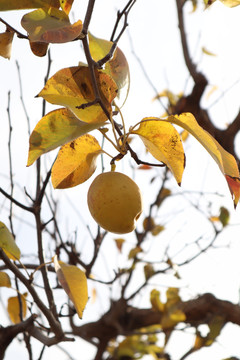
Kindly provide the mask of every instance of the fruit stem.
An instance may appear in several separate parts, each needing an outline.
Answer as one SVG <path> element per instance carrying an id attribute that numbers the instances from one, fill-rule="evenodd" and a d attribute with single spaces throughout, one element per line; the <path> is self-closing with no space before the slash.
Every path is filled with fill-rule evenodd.
<path id="1" fill-rule="evenodd" d="M 104 130 L 105 129 L 100 129 L 102 128 L 98 129 L 101 133 L 106 139 L 107 140 L 112 144 L 115 149 L 119 152 L 119 148 L 118 145 L 115 144 L 106 134 Z"/>
<path id="2" fill-rule="evenodd" d="M 125 144 L 126 130 L 124 119 L 124 118 L 120 109 L 116 104 L 114 101 L 114 105 L 120 115 L 122 123 L 123 129 L 123 145 Z"/>

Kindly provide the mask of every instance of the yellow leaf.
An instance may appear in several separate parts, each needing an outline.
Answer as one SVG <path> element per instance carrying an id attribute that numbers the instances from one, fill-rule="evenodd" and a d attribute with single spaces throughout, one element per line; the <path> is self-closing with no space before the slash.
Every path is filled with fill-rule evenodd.
<path id="1" fill-rule="evenodd" d="M 158 196 L 157 203 L 155 204 L 159 207 L 160 207 L 165 199 L 171 195 L 171 190 L 166 188 L 162 188 L 159 195 Z"/>
<path id="2" fill-rule="evenodd" d="M 216 0 L 204 0 L 204 3 L 206 8 L 212 5 Z"/>
<path id="3" fill-rule="evenodd" d="M 128 259 L 132 259 L 136 257 L 138 253 L 142 252 L 142 251 L 141 247 L 138 246 L 130 250 L 128 257 Z"/>
<path id="4" fill-rule="evenodd" d="M 173 123 L 185 129 L 196 138 L 209 153 L 218 165 L 221 171 L 225 176 L 228 183 L 229 188 L 234 200 L 234 205 L 236 207 L 240 197 L 240 182 L 238 166 L 234 157 L 223 148 L 211 135 L 198 124 L 194 116 L 190 113 L 184 113 L 178 116 L 176 115 L 172 115 L 162 120 Z"/>
<path id="5" fill-rule="evenodd" d="M 146 217 L 143 221 L 143 227 L 145 231 L 151 231 L 155 225 L 155 222 L 153 218 L 148 216 L 149 217 Z"/>
<path id="6" fill-rule="evenodd" d="M 206 338 L 202 336 L 201 335 L 199 331 L 197 331 L 196 334 L 195 340 L 193 348 L 194 350 L 198 350 L 205 346 L 206 340 Z"/>
<path id="7" fill-rule="evenodd" d="M 160 225 L 156 225 L 152 228 L 151 233 L 154 237 L 155 236 L 159 235 L 159 233 L 163 231 L 165 228 L 164 226 Z"/>
<path id="8" fill-rule="evenodd" d="M 0 271 L 0 287 L 6 287 L 10 288 L 11 286 L 11 281 L 9 276 L 6 272 Z"/>
<path id="9" fill-rule="evenodd" d="M 73 187 L 82 183 L 89 179 L 94 172 L 96 168 L 96 159 L 98 155 L 102 152 L 101 148 L 97 140 L 92 135 L 86 134 L 61 147 L 58 154 L 57 158 L 52 168 L 52 173 L 51 177 L 53 186 L 55 188 L 61 189 L 66 188 Z"/>
<path id="10" fill-rule="evenodd" d="M 73 113 L 69 110 L 65 108 L 61 108 L 53 111 L 44 116 L 37 124 L 32 133 L 29 140 L 30 145 L 29 148 L 29 152 L 27 166 L 29 166 L 43 154 L 48 152 L 73 140 L 101 126 L 104 123 L 97 123 L 89 124 L 81 121 L 75 117 Z"/>
<path id="11" fill-rule="evenodd" d="M 16 260 L 20 258 L 20 251 L 14 240 L 13 236 L 4 223 L 0 222 L 0 248 L 2 248 L 8 257 L 13 260 Z"/>
<path id="12" fill-rule="evenodd" d="M 63 10 L 66 14 L 69 14 L 70 10 L 71 10 L 72 4 L 74 0 L 61 0 L 60 3 L 60 5 Z"/>
<path id="13" fill-rule="evenodd" d="M 176 104 L 183 95 L 183 93 L 175 94 L 167 89 L 164 90 L 156 95 L 153 99 L 153 101 L 163 97 L 166 97 L 168 99 L 169 105 L 176 105 Z"/>
<path id="14" fill-rule="evenodd" d="M 119 251 L 120 252 L 122 252 L 122 247 L 125 241 L 125 239 L 121 238 L 117 238 L 119 239 L 115 239 L 115 241 L 117 248 Z"/>
<path id="15" fill-rule="evenodd" d="M 177 288 L 171 287 L 167 289 L 166 293 L 167 301 L 166 305 L 169 306 L 177 303 L 182 300 L 181 299 L 179 295 L 179 289 Z"/>
<path id="16" fill-rule="evenodd" d="M 97 291 L 96 288 L 93 288 L 91 292 L 91 303 L 94 304 L 96 300 L 97 295 Z"/>
<path id="17" fill-rule="evenodd" d="M 96 62 L 100 60 L 106 56 L 112 48 L 113 42 L 98 38 L 94 36 L 89 32 L 88 34 L 89 38 L 89 47 L 91 54 L 92 57 Z"/>
<path id="18" fill-rule="evenodd" d="M 170 311 L 170 316 L 171 320 L 172 320 L 176 323 L 185 321 L 186 320 L 186 316 L 182 310 L 178 309 L 175 310 L 171 312 Z"/>
<path id="19" fill-rule="evenodd" d="M 195 12 L 197 8 L 197 0 L 191 0 L 192 2 L 193 9 L 192 12 Z"/>
<path id="20" fill-rule="evenodd" d="M 16 324 L 20 322 L 21 322 L 20 311 L 20 307 L 18 295 L 14 297 L 10 297 L 8 300 L 8 305 L 7 310 L 10 318 L 13 323 Z M 27 305 L 26 301 L 27 293 L 20 295 L 21 299 L 22 318 L 24 319 L 26 317 L 27 309 Z"/>
<path id="21" fill-rule="evenodd" d="M 125 56 L 121 50 L 117 47 L 114 52 L 113 56 L 105 65 L 104 71 L 114 80 L 117 85 L 119 91 L 118 92 L 117 97 L 118 103 L 116 104 L 120 107 L 123 106 L 128 95 L 130 83 L 130 75 L 128 63 Z M 89 46 L 91 54 L 93 58 L 96 62 L 100 60 L 106 56 L 109 52 L 113 44 L 113 42 L 98 38 L 89 33 Z"/>
<path id="22" fill-rule="evenodd" d="M 182 141 L 185 142 L 189 136 L 189 135 L 188 131 L 184 130 L 183 130 L 180 135 L 181 135 Z"/>
<path id="23" fill-rule="evenodd" d="M 95 100 L 94 90 L 93 90 L 90 72 L 88 67 L 84 66 L 80 66 L 76 67 L 66 68 L 59 71 L 48 80 L 45 86 L 38 95 L 42 97 L 47 101 L 51 103 L 65 106 L 71 110 L 79 120 L 89 123 L 100 123 L 106 121 L 107 117 L 99 104 L 92 105 L 83 109 L 79 107 Z M 112 113 L 111 104 L 117 93 L 117 85 L 108 75 L 96 70 L 95 74 L 102 101 L 110 114 Z"/>
<path id="24" fill-rule="evenodd" d="M 61 285 L 73 303 L 78 314 L 79 318 L 82 318 L 83 312 L 85 308 L 88 298 L 87 279 L 84 272 L 77 267 L 72 265 L 69 265 L 61 261 L 57 261 L 57 257 L 55 254 L 54 259 L 54 264 L 56 273 L 59 281 Z"/>
<path id="25" fill-rule="evenodd" d="M 225 6 L 230 7 L 234 7 L 240 5 L 240 0 L 220 0 Z"/>
<path id="26" fill-rule="evenodd" d="M 211 56 L 215 56 L 217 55 L 213 53 L 208 50 L 204 47 L 202 47 L 202 52 L 207 55 Z"/>
<path id="27" fill-rule="evenodd" d="M 54 7 L 59 8 L 59 0 L 19 0 L 1 0 L 0 3 L 0 11 L 16 10 L 25 9 L 31 9 L 45 7 Z"/>
<path id="28" fill-rule="evenodd" d="M 218 216 L 212 216 L 208 219 L 212 222 L 216 222 L 220 221 Z"/>
<path id="29" fill-rule="evenodd" d="M 21 22 L 22 27 L 28 32 L 30 41 L 32 42 L 55 43 L 63 43 L 72 41 L 80 35 L 82 30 L 82 24 L 81 20 L 80 20 L 73 24 L 70 23 L 68 16 L 65 12 L 60 10 L 53 7 L 48 8 L 41 8 L 33 11 L 23 16 Z"/>
<path id="30" fill-rule="evenodd" d="M 181 185 L 182 177 L 185 165 L 185 156 L 180 135 L 174 127 L 170 124 L 162 122 L 157 118 L 144 118 L 141 122 L 139 128 L 136 130 L 132 130 L 131 133 L 139 135 L 147 149 L 156 159 L 166 164 L 173 174 L 178 184 Z"/>
<path id="31" fill-rule="evenodd" d="M 9 31 L 7 31 L 5 32 L 0 34 L 0 56 L 1 56 L 7 59 L 10 59 L 11 55 L 12 44 L 14 33 Z"/>
<path id="32" fill-rule="evenodd" d="M 180 309 L 174 308 L 170 308 L 172 309 L 169 309 L 165 312 L 161 321 L 161 325 L 163 329 L 168 329 L 173 327 L 180 322 L 184 322 L 186 320 L 186 316 Z"/>
<path id="33" fill-rule="evenodd" d="M 146 264 L 144 267 L 144 271 L 145 279 L 147 280 L 152 277 L 155 273 L 155 271 L 152 265 L 150 264 Z"/>
<path id="34" fill-rule="evenodd" d="M 206 95 L 206 99 L 209 99 L 212 94 L 218 89 L 218 86 L 215 85 L 213 86 L 212 87 L 208 92 Z"/>
<path id="35" fill-rule="evenodd" d="M 165 305 L 161 302 L 160 297 L 160 292 L 158 290 L 154 289 L 153 289 L 150 294 L 150 301 L 153 309 L 156 311 L 164 312 Z"/>
<path id="36" fill-rule="evenodd" d="M 48 48 L 49 44 L 48 43 L 40 42 L 31 42 L 30 40 L 30 46 L 33 53 L 35 55 L 39 57 L 42 57 L 46 55 Z"/>

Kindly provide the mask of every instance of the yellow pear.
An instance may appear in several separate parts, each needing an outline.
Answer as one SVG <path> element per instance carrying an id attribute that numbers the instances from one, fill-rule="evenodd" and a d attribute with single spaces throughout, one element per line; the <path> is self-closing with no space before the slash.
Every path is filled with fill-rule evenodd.
<path id="1" fill-rule="evenodd" d="M 136 225 L 136 221 L 142 213 L 142 199 L 140 190 L 136 183 L 130 178 L 124 174 L 112 171 L 110 172 L 102 173 L 95 178 L 90 187 L 88 193 L 88 206 L 91 214 L 94 219 L 101 227 L 110 232 L 121 234 L 129 233 L 135 229 Z"/>

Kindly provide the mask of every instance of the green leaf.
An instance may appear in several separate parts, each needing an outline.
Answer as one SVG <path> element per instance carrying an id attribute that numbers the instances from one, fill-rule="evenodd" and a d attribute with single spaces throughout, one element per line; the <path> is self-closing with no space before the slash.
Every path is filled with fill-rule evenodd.
<path id="1" fill-rule="evenodd" d="M 31 165 L 43 154 L 48 152 L 73 140 L 95 129 L 100 127 L 104 123 L 89 123 L 83 122 L 76 118 L 73 113 L 69 110 L 65 108 L 61 108 L 53 111 L 44 116 L 37 124 L 32 133 L 29 140 L 29 152 L 27 166 Z"/>
<path id="2" fill-rule="evenodd" d="M 220 316 L 216 315 L 208 324 L 209 328 L 209 333 L 207 334 L 206 341 L 207 339 L 205 346 L 211 346 L 212 344 L 220 334 L 222 329 L 226 323 L 226 322 L 225 318 L 219 315 Z"/>
<path id="3" fill-rule="evenodd" d="M 0 246 L 9 258 L 13 260 L 19 260 L 20 258 L 20 251 L 17 245 L 16 244 L 12 234 L 11 233 L 3 222 L 0 222 Z"/>
<path id="4" fill-rule="evenodd" d="M 211 346 L 219 335 L 220 335 L 222 329 L 226 323 L 226 321 L 223 316 L 218 315 L 211 319 L 209 323 L 208 322 L 209 331 L 207 335 L 208 336 L 202 336 L 198 330 L 196 332 L 196 336 L 194 346 L 194 350 L 197 350 L 203 347 L 207 346 Z"/>
<path id="5" fill-rule="evenodd" d="M 57 158 L 52 168 L 52 173 L 51 177 L 53 186 L 54 188 L 61 189 L 73 187 L 78 185 L 84 182 L 91 177 L 96 169 L 96 161 L 97 157 L 102 151 L 102 150 L 97 140 L 92 135 L 86 134 L 61 147 L 58 154 Z"/>
<path id="6" fill-rule="evenodd" d="M 22 27 L 28 32 L 30 41 L 32 42 L 55 43 L 63 43 L 72 41 L 80 35 L 82 30 L 82 24 L 81 20 L 80 20 L 73 24 L 70 23 L 68 16 L 65 12 L 52 7 L 48 9 L 41 8 L 33 11 L 23 16 L 21 23 Z"/>
<path id="7" fill-rule="evenodd" d="M 42 97 L 47 101 L 53 104 L 63 105 L 72 111 L 77 118 L 88 123 L 101 123 L 107 120 L 107 117 L 99 104 L 94 104 L 83 109 L 79 107 L 95 100 L 94 90 L 92 84 L 91 75 L 88 66 L 79 66 L 77 67 L 72 67 L 63 69 L 59 71 L 48 80 L 45 86 L 38 95 Z M 117 85 L 109 76 L 101 71 L 96 70 L 95 73 L 97 83 L 100 93 L 102 101 L 110 115 L 112 112 L 111 104 L 117 93 Z"/>
<path id="8" fill-rule="evenodd" d="M 220 211 L 219 219 L 222 224 L 223 227 L 227 226 L 229 222 L 230 218 L 230 214 L 228 210 L 229 209 L 224 208 L 226 207 L 222 207 L 221 206 Z"/>

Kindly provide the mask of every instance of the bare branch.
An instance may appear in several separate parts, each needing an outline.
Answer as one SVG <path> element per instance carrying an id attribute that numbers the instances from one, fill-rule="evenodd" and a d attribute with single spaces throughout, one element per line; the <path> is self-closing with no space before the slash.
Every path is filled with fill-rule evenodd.
<path id="1" fill-rule="evenodd" d="M 31 285 L 30 282 L 15 265 L 9 259 L 2 249 L 0 247 L 0 257 L 4 262 L 9 270 L 11 270 L 16 276 L 25 286 L 28 290 L 29 292 L 32 296 L 36 304 L 45 316 L 47 319 L 50 325 L 52 330 L 59 339 L 64 337 L 63 331 L 62 331 L 60 323 L 55 319 L 52 313 L 45 305 L 40 298 L 35 290 Z"/>
<path id="2" fill-rule="evenodd" d="M 33 326 L 33 323 L 37 316 L 32 314 L 29 318 L 17 324 L 6 327 L 0 327 L 0 345 L 1 343 L 0 352 L 0 359 L 3 359 L 4 357 L 5 352 L 7 348 L 14 338 L 19 334 L 26 331 L 31 327 Z"/>
<path id="3" fill-rule="evenodd" d="M 88 31 L 88 29 L 91 19 L 93 11 L 94 6 L 95 4 L 95 0 L 89 0 L 88 2 L 88 6 L 85 17 L 83 27 L 82 33 L 85 35 L 87 35 Z"/>
<path id="4" fill-rule="evenodd" d="M 17 60 L 16 59 L 16 63 L 17 69 L 19 82 L 20 92 L 20 98 L 23 108 L 23 109 L 26 117 L 28 129 L 28 134 L 30 137 L 30 131 L 31 133 L 30 126 L 30 121 L 25 104 L 23 96 L 22 80 L 21 77 L 20 66 Z"/>
<path id="5" fill-rule="evenodd" d="M 1 22 L 6 25 L 7 29 L 11 30 L 12 32 L 16 33 L 19 38 L 23 38 L 28 40 L 28 36 L 24 35 L 14 28 L 1 18 L 0 17 L 0 22 Z"/>
<path id="6" fill-rule="evenodd" d="M 26 211 L 34 213 L 32 212 L 34 212 L 34 208 L 33 207 L 29 207 L 21 203 L 15 199 L 4 190 L 0 187 L 0 192 L 8 199 L 19 207 Z"/>

